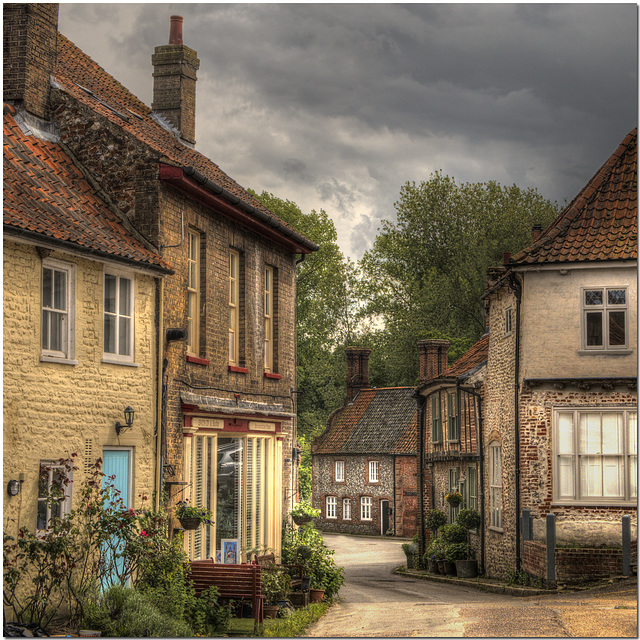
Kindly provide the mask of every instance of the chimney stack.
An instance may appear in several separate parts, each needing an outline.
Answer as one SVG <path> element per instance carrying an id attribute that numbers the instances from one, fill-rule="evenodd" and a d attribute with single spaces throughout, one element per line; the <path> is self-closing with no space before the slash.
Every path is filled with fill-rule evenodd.
<path id="1" fill-rule="evenodd" d="M 443 340 L 431 339 L 429 340 L 422 340 L 418 342 L 419 362 L 419 381 L 422 383 L 439 375 L 448 367 L 448 350 L 450 343 L 448 340 Z"/>
<path id="2" fill-rule="evenodd" d="M 195 51 L 185 46 L 182 42 L 182 16 L 171 16 L 169 44 L 157 47 L 152 57 L 154 83 L 152 109 L 165 118 L 180 131 L 181 138 L 191 144 L 195 144 L 195 118 L 197 73 L 200 63 Z"/>
<path id="3" fill-rule="evenodd" d="M 369 358 L 371 353 L 371 349 L 349 347 L 345 349 L 347 357 L 347 401 L 351 403 L 360 390 L 369 387 Z"/>
<path id="4" fill-rule="evenodd" d="M 58 3 L 5 3 L 3 7 L 3 100 L 16 102 L 16 106 L 22 106 L 30 113 L 42 119 L 49 119 L 50 76 L 55 74 L 57 55 Z"/>
<path id="5" fill-rule="evenodd" d="M 532 228 L 532 242 L 536 242 L 538 240 L 542 233 L 542 226 L 539 224 L 535 224 Z"/>

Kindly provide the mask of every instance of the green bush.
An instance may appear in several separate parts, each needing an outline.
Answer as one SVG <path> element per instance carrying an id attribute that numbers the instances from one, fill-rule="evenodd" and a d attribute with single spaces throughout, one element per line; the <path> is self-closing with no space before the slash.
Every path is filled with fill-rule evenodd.
<path id="1" fill-rule="evenodd" d="M 469 509 L 461 509 L 456 518 L 456 524 L 459 524 L 467 530 L 473 530 L 478 529 L 481 523 L 481 519 L 480 515 L 477 510 Z"/>
<path id="2" fill-rule="evenodd" d="M 430 531 L 434 532 L 434 535 L 437 535 L 437 531 L 443 526 L 446 525 L 447 519 L 445 513 L 436 509 L 429 510 L 425 519 L 425 523 L 427 527 Z"/>
<path id="3" fill-rule="evenodd" d="M 444 543 L 449 544 L 466 543 L 467 537 L 467 530 L 459 524 L 453 523 L 455 524 L 445 525 L 442 529 L 441 537 Z"/>
<path id="4" fill-rule="evenodd" d="M 440 560 L 445 559 L 445 555 L 444 544 L 440 538 L 433 538 L 427 547 L 423 556 L 423 563 L 426 564 L 429 559 L 436 560 Z"/>
<path id="5" fill-rule="evenodd" d="M 340 588 L 344 582 L 344 571 L 342 567 L 337 566 L 333 557 L 334 551 L 327 548 L 320 532 L 311 524 L 296 529 L 286 524 L 282 552 L 282 564 L 300 564 L 304 566 L 306 575 L 311 576 L 311 588 L 325 589 L 325 597 L 330 598 L 338 594 Z"/>
<path id="6" fill-rule="evenodd" d="M 466 542 L 460 542 L 458 543 L 451 543 L 447 544 L 444 548 L 444 559 L 450 562 L 454 563 L 458 560 L 462 560 L 467 559 L 468 555 L 468 546 Z"/>

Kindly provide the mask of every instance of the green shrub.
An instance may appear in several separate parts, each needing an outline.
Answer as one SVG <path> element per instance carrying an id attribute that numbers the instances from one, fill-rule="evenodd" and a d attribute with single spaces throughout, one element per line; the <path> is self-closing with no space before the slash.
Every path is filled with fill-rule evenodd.
<path id="1" fill-rule="evenodd" d="M 478 529 L 481 523 L 481 519 L 480 515 L 477 510 L 469 509 L 463 509 L 459 511 L 456 519 L 456 523 L 468 530 L 473 530 Z"/>
<path id="2" fill-rule="evenodd" d="M 434 532 L 434 535 L 437 535 L 437 531 L 446 524 L 447 520 L 445 513 L 436 509 L 429 510 L 425 519 L 425 523 L 427 527 L 430 531 Z"/>
<path id="3" fill-rule="evenodd" d="M 423 563 L 426 564 L 429 559 L 436 560 L 441 560 L 445 558 L 444 544 L 440 538 L 433 538 L 427 547 L 423 556 Z"/>
<path id="4" fill-rule="evenodd" d="M 454 544 L 466 542 L 467 536 L 467 530 L 459 524 L 454 524 L 456 523 L 443 526 L 441 536 L 444 543 L 449 544 Z"/>
<path id="5" fill-rule="evenodd" d="M 458 543 L 450 543 L 445 546 L 444 551 L 444 559 L 450 562 L 454 563 L 458 560 L 462 560 L 467 559 L 468 555 L 468 546 L 466 542 L 460 542 Z"/>

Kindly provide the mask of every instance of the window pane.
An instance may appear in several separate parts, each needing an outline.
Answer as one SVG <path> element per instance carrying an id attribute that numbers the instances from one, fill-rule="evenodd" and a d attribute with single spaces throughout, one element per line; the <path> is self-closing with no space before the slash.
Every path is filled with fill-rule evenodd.
<path id="1" fill-rule="evenodd" d="M 130 318 L 125 318 L 121 317 L 119 320 L 119 354 L 126 356 L 130 355 L 131 323 Z"/>
<path id="2" fill-rule="evenodd" d="M 637 454 L 637 412 L 629 412 L 628 417 L 628 423 L 629 445 L 629 453 L 635 455 Z"/>
<path id="3" fill-rule="evenodd" d="M 585 305 L 603 305 L 603 292 L 600 290 L 586 290 L 585 293 Z"/>
<path id="4" fill-rule="evenodd" d="M 64 317 L 61 313 L 50 312 L 49 317 L 50 322 L 49 349 L 56 351 L 64 351 L 63 339 Z"/>
<path id="5" fill-rule="evenodd" d="M 51 309 L 53 300 L 52 296 L 53 286 L 53 270 L 45 268 L 43 270 L 43 300 L 42 305 Z"/>
<path id="6" fill-rule="evenodd" d="M 42 321 L 42 345 L 43 349 L 49 349 L 50 335 L 49 325 L 50 325 L 50 312 L 46 310 L 43 310 Z"/>
<path id="7" fill-rule="evenodd" d="M 558 417 L 558 450 L 559 454 L 573 454 L 574 450 L 573 413 L 560 413 Z"/>
<path id="8" fill-rule="evenodd" d="M 595 497 L 602 496 L 602 458 L 598 457 L 582 457 L 580 461 L 580 478 L 581 494 L 586 497 Z"/>
<path id="9" fill-rule="evenodd" d="M 588 413 L 586 414 L 581 414 L 579 420 L 579 452 L 585 454 L 601 454 L 601 438 L 600 415 L 595 413 Z"/>
<path id="10" fill-rule="evenodd" d="M 587 346 L 603 346 L 602 327 L 602 312 L 590 312 L 586 314 Z"/>
<path id="11" fill-rule="evenodd" d="M 608 313 L 609 321 L 609 345 L 614 346 L 624 346 L 626 341 L 625 338 L 625 319 L 626 313 L 623 311 L 611 311 Z"/>
<path id="12" fill-rule="evenodd" d="M 606 497 L 624 497 L 624 482 L 622 470 L 622 457 L 607 456 L 603 458 L 603 485 L 604 491 L 603 495 Z"/>
<path id="13" fill-rule="evenodd" d="M 631 456 L 629 464 L 630 470 L 630 497 L 635 498 L 637 497 L 637 456 Z"/>
<path id="14" fill-rule="evenodd" d="M 38 500 L 37 507 L 37 529 L 47 529 L 47 506 L 45 500 Z"/>
<path id="15" fill-rule="evenodd" d="M 116 286 L 117 278 L 111 275 L 105 275 L 104 310 L 107 313 L 116 313 Z"/>
<path id="16" fill-rule="evenodd" d="M 61 271 L 54 271 L 54 308 L 61 310 L 66 310 L 66 273 Z"/>
<path id="17" fill-rule="evenodd" d="M 115 330 L 116 320 L 115 316 L 111 315 L 104 315 L 104 352 L 116 354 L 116 343 L 115 345 L 116 335 Z"/>
<path id="18" fill-rule="evenodd" d="M 623 415 L 620 413 L 602 413 L 602 454 L 623 454 L 623 423 L 622 425 Z"/>
<path id="19" fill-rule="evenodd" d="M 625 293 L 626 293 L 624 289 L 612 289 L 607 291 L 608 299 L 608 304 L 612 305 L 625 304 L 626 302 L 626 297 Z"/>
<path id="20" fill-rule="evenodd" d="M 572 456 L 560 456 L 558 460 L 559 484 L 559 497 L 575 497 L 575 475 L 574 462 L 575 458 Z"/>
<path id="21" fill-rule="evenodd" d="M 119 300 L 120 304 L 119 313 L 125 316 L 131 316 L 131 281 L 126 278 L 120 278 L 120 298 Z"/>

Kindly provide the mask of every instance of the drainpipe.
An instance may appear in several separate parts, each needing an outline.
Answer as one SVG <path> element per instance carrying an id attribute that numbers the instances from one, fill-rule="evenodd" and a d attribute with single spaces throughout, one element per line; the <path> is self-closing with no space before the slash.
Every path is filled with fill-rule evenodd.
<path id="1" fill-rule="evenodd" d="M 397 534 L 396 525 L 396 493 L 397 489 L 396 484 L 396 467 L 397 457 L 395 454 L 393 457 L 393 523 L 389 523 L 393 525 L 394 536 L 398 535 Z M 383 535 L 386 535 L 386 532 L 383 532 Z"/>
<path id="2" fill-rule="evenodd" d="M 163 319 L 164 307 L 163 303 L 164 285 L 164 279 L 160 279 L 157 289 L 158 295 L 158 325 L 157 382 L 156 415 L 156 446 L 155 509 L 159 510 L 161 502 L 162 493 L 163 469 L 162 446 L 162 418 L 163 364 L 164 331 L 163 326 Z"/>
<path id="3" fill-rule="evenodd" d="M 421 559 L 425 550 L 425 533 L 424 510 L 424 429 L 424 409 L 426 398 L 417 391 L 417 405 L 418 441 L 418 488 L 419 510 L 419 526 L 418 530 L 419 534 L 418 538 L 419 554 Z"/>
<path id="4" fill-rule="evenodd" d="M 520 325 L 522 284 L 514 273 L 510 272 L 509 277 L 509 286 L 514 293 L 516 300 L 516 329 L 515 346 L 514 403 L 515 451 L 515 506 L 516 544 L 516 571 L 520 573 L 521 567 L 521 540 L 520 511 L 521 507 L 520 502 L 520 445 L 519 422 L 519 379 L 520 357 Z"/>

